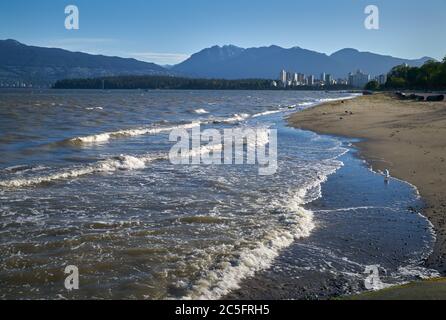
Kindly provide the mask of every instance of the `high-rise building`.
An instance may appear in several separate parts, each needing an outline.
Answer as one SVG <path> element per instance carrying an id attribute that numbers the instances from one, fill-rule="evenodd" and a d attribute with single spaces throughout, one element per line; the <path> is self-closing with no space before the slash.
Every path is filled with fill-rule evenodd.
<path id="1" fill-rule="evenodd" d="M 309 86 L 313 86 L 315 83 L 315 79 L 314 75 L 309 75 L 307 78 L 307 83 Z"/>
<path id="2" fill-rule="evenodd" d="M 293 81 L 293 73 L 291 72 L 286 72 L 286 78 L 288 87 L 289 86 L 291 86 Z"/>
<path id="3" fill-rule="evenodd" d="M 314 75 L 311 75 L 307 77 L 305 74 L 301 73 L 291 72 L 284 70 L 283 69 L 280 73 L 279 78 L 280 85 L 284 87 L 297 86 L 303 86 L 307 85 L 312 86 L 316 85 L 316 80 Z M 325 78 L 325 74 L 324 72 L 324 76 Z"/>
<path id="4" fill-rule="evenodd" d="M 386 84 L 387 80 L 387 75 L 385 74 L 383 74 L 378 76 L 377 75 L 376 79 L 379 84 L 382 85 Z"/>
<path id="5" fill-rule="evenodd" d="M 293 76 L 293 85 L 297 85 L 295 86 L 299 85 L 299 77 L 297 73 L 294 73 Z"/>
<path id="6" fill-rule="evenodd" d="M 370 81 L 370 75 L 368 74 L 363 73 L 361 70 L 357 70 L 356 73 L 350 73 L 349 75 L 348 84 L 353 87 L 360 88 L 364 88 L 366 84 Z"/>
<path id="7" fill-rule="evenodd" d="M 279 81 L 283 84 L 281 85 L 286 85 L 287 81 L 287 72 L 284 70 L 283 69 L 280 73 L 279 77 Z"/>
<path id="8" fill-rule="evenodd" d="M 321 82 L 325 82 L 326 76 L 325 72 L 323 72 L 322 74 L 321 72 L 320 80 Z"/>

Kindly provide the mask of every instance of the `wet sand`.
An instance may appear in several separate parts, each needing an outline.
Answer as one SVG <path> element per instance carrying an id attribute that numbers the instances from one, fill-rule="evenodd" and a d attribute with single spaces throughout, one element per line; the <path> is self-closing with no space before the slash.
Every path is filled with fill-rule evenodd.
<path id="1" fill-rule="evenodd" d="M 437 236 L 437 241 L 432 254 L 426 261 L 426 267 L 433 268 L 444 274 L 446 273 L 446 147 L 446 102 L 420 102 L 399 100 L 388 94 L 379 94 L 370 96 L 364 96 L 351 100 L 331 102 L 296 113 L 289 118 L 289 123 L 294 127 L 319 133 L 357 138 L 363 140 L 354 145 L 360 150 L 359 155 L 367 161 L 375 171 L 390 170 L 392 176 L 408 182 L 416 186 L 426 203 L 424 214 L 433 223 Z"/>
<path id="2" fill-rule="evenodd" d="M 415 282 L 400 286 L 373 292 L 367 292 L 363 294 L 347 297 L 342 299 L 349 300 L 444 300 L 446 296 L 446 279 L 438 278 L 440 279 L 434 279 L 421 282 Z"/>

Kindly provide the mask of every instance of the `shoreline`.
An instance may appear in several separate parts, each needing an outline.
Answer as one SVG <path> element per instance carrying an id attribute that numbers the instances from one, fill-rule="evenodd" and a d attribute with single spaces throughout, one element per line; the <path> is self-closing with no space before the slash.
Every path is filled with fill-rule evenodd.
<path id="1" fill-rule="evenodd" d="M 358 156 L 368 164 L 373 171 L 382 172 L 388 168 L 393 177 L 415 186 L 425 204 L 423 214 L 433 224 L 436 235 L 436 242 L 429 258 L 425 260 L 425 266 L 439 271 L 441 275 L 446 275 L 446 223 L 445 219 L 446 205 L 446 191 L 444 187 L 446 180 L 446 164 L 444 158 L 446 154 L 446 139 L 442 139 L 446 134 L 446 102 L 437 103 L 406 101 L 397 100 L 388 94 L 376 94 L 369 96 L 363 96 L 348 100 L 327 102 L 293 114 L 287 118 L 288 124 L 293 127 L 322 134 L 359 139 L 360 141 L 352 144 L 358 149 Z"/>
<path id="2" fill-rule="evenodd" d="M 342 146 L 349 150 L 337 159 L 344 164 L 321 185 L 320 197 L 304 205 L 305 209 L 313 213 L 316 227 L 308 237 L 296 241 L 288 247 L 284 248 L 269 268 L 241 281 L 239 288 L 224 297 L 225 300 L 329 300 L 368 292 L 364 286 L 362 275 L 367 266 L 378 265 L 386 272 L 381 274 L 383 282 L 393 287 L 416 281 L 420 277 L 428 279 L 439 276 L 435 271 L 422 268 L 423 259 L 429 254 L 433 241 L 427 246 L 419 247 L 432 233 L 425 237 L 426 228 L 433 229 L 427 218 L 419 214 L 410 214 L 421 211 L 423 204 L 417 194 L 417 190 L 411 184 L 396 179 L 385 186 L 382 176 L 371 170 L 358 155 L 358 149 L 352 146 L 352 139 L 342 139 Z M 322 137 L 339 140 L 331 135 L 320 135 Z M 416 255 L 422 248 L 423 257 Z M 407 259 L 412 253 L 415 260 Z M 389 220 L 388 215 L 394 216 Z M 417 228 L 421 224 L 425 226 Z"/>

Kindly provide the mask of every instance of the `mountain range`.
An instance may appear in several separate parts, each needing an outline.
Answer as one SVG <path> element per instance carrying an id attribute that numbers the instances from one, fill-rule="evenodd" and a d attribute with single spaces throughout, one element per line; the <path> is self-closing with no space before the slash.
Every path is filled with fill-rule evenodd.
<path id="1" fill-rule="evenodd" d="M 88 54 L 79 52 L 72 52 L 62 49 L 28 46 L 14 40 L 4 40 L 0 42 L 0 82 L 11 82 L 18 81 L 36 84 L 50 84 L 60 79 L 73 78 L 89 78 L 105 76 L 126 75 L 165 75 L 169 73 L 167 70 L 155 64 L 140 61 L 133 59 L 129 59 Z"/>
<path id="2" fill-rule="evenodd" d="M 427 57 L 411 60 L 398 58 L 350 49 L 344 49 L 329 55 L 297 47 L 285 48 L 274 46 L 244 49 L 233 45 L 211 47 L 194 54 L 188 59 L 176 65 L 165 68 L 153 63 L 144 62 L 133 59 L 95 55 L 78 52 L 71 52 L 63 49 L 28 46 L 14 40 L 0 40 L 0 83 L 22 82 L 47 85 L 61 79 L 80 78 L 91 78 L 107 76 L 130 75 L 178 75 L 191 77 L 233 79 L 259 78 L 264 79 L 276 79 L 282 69 L 289 71 L 318 76 L 321 72 L 329 73 L 336 77 L 345 78 L 348 73 L 359 69 L 372 75 L 387 73 L 394 66 L 406 63 L 412 66 L 419 66 L 431 58 Z"/>
<path id="3" fill-rule="evenodd" d="M 175 66 L 171 70 L 197 77 L 234 79 L 247 78 L 261 78 L 276 79 L 282 69 L 289 71 L 318 76 L 323 72 L 331 74 L 337 78 L 346 78 L 348 73 L 359 69 L 374 76 L 389 72 L 392 67 L 406 63 L 412 66 L 419 66 L 432 58 L 426 57 L 413 60 L 398 58 L 366 52 L 361 52 L 355 49 L 343 49 L 330 55 L 295 47 L 287 49 L 277 46 L 250 48 L 246 49 L 231 45 L 227 46 L 216 46 L 205 49 L 193 55 L 185 61 Z"/>

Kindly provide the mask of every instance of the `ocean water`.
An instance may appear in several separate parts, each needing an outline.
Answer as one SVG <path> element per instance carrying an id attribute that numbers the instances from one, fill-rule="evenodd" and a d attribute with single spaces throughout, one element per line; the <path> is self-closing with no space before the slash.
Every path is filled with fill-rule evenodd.
<path id="1" fill-rule="evenodd" d="M 422 205 L 413 187 L 394 180 L 386 187 L 379 176 L 371 172 L 349 153 L 349 143 L 341 139 L 288 128 L 283 118 L 289 114 L 324 101 L 351 98 L 349 93 L 303 92 L 232 91 L 35 91 L 11 90 L 0 93 L 0 298 L 53 299 L 218 299 L 244 290 L 242 295 L 253 296 L 262 291 L 248 283 L 252 280 L 258 284 L 263 274 L 276 270 L 301 270 L 289 282 L 286 273 L 278 274 L 275 283 L 305 283 L 305 278 L 315 279 L 330 266 L 330 276 L 360 290 L 364 268 L 373 263 L 387 272 L 384 280 L 388 283 L 397 283 L 434 275 L 434 271 L 419 266 L 431 249 L 434 239 L 431 224 L 415 210 Z M 256 128 L 265 127 L 278 129 L 278 169 L 276 175 L 260 176 L 256 165 L 172 165 L 167 156 L 173 143 L 169 141 L 169 132 L 175 128 L 191 129 L 199 124 L 202 129 Z M 68 292 L 64 286 L 64 268 L 69 265 L 78 266 L 80 273 L 80 290 Z M 369 249 L 378 239 L 385 250 Z M 312 290 L 330 292 L 330 288 L 319 288 L 313 284 Z M 392 253 L 401 247 L 406 248 L 400 255 Z M 344 180 L 341 172 L 350 172 Z M 392 258 L 391 268 L 385 262 Z M 397 242 L 410 236 L 410 241 Z"/>

